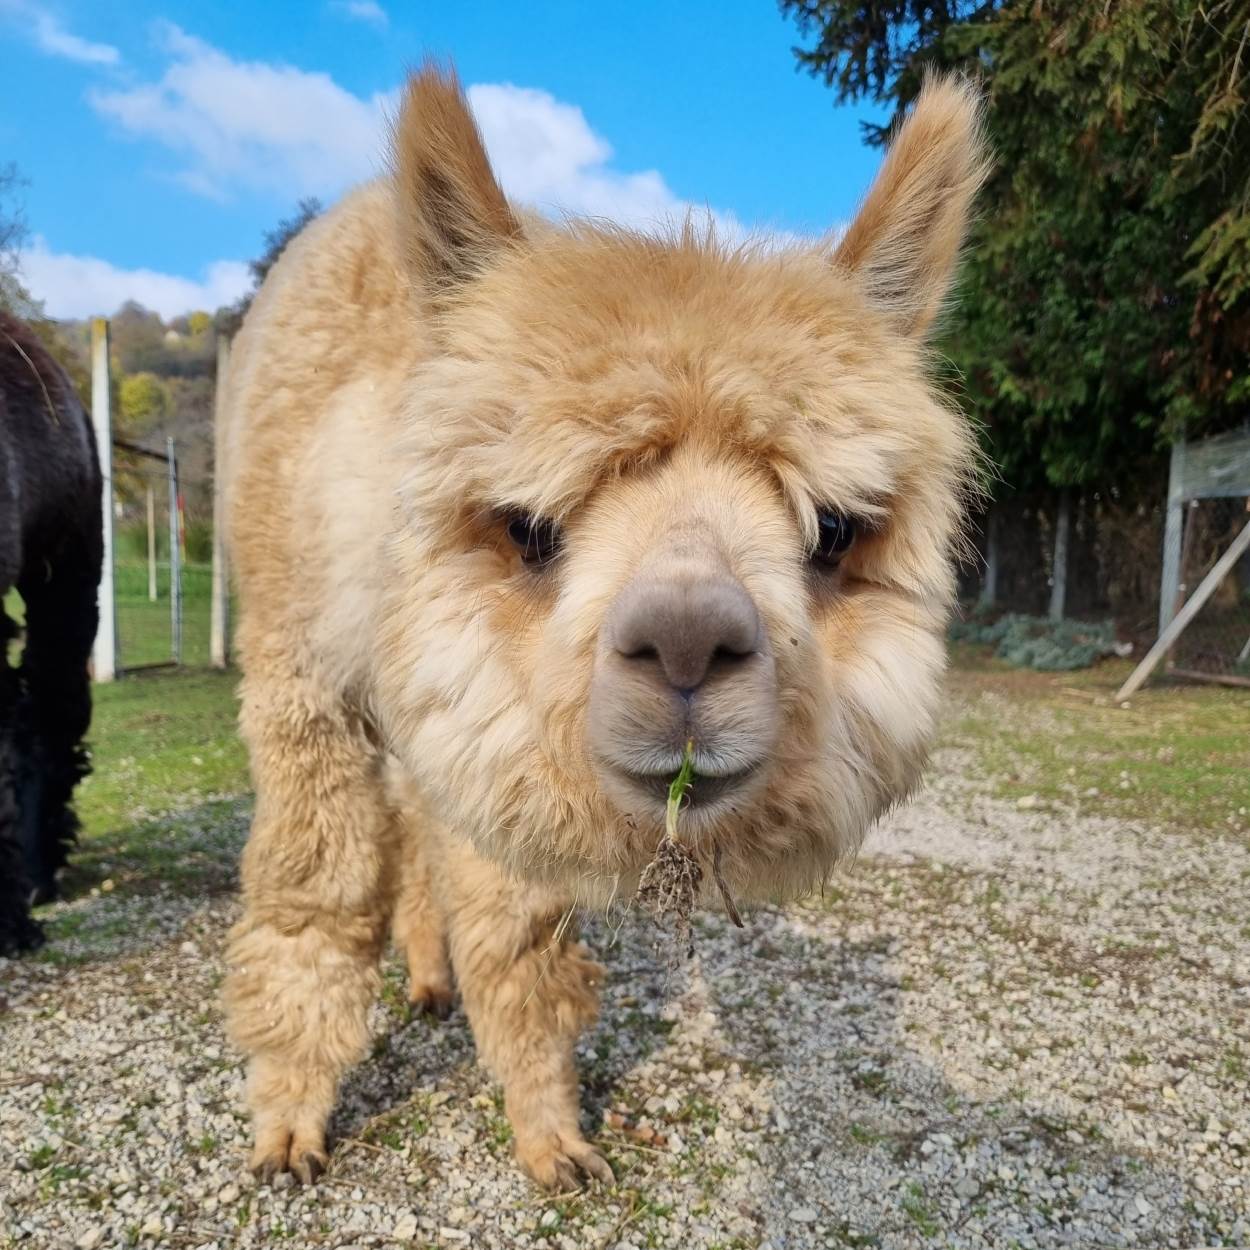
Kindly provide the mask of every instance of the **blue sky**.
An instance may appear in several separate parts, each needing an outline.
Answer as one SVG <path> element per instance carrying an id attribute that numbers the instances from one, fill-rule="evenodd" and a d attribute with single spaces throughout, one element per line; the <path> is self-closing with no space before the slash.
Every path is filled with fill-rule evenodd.
<path id="1" fill-rule="evenodd" d="M 329 202 L 351 184 L 381 169 L 386 119 L 405 71 L 430 54 L 455 60 L 507 192 L 546 211 L 590 212 L 642 225 L 704 206 L 732 229 L 818 234 L 846 220 L 873 174 L 878 156 L 861 143 L 859 121 L 875 111 L 833 108 L 831 91 L 794 69 L 795 30 L 770 0 L 639 0 L 595 5 L 554 2 L 405 3 L 400 0 L 270 0 L 253 4 L 171 0 L 0 0 L 0 164 L 13 160 L 29 183 L 22 196 L 33 241 L 22 262 L 27 283 L 55 316 L 106 313 L 131 296 L 166 314 L 228 301 L 247 285 L 244 261 L 259 250 L 261 235 L 307 194 Z"/>

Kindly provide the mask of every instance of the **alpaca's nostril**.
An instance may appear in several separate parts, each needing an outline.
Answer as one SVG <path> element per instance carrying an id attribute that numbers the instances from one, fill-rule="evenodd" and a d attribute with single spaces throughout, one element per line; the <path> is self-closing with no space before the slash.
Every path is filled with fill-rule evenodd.
<path id="1" fill-rule="evenodd" d="M 659 659 L 659 654 L 655 647 L 649 643 L 645 643 L 636 648 L 627 652 L 623 651 L 627 658 L 631 659 L 646 660 L 655 660 Z"/>
<path id="2" fill-rule="evenodd" d="M 640 579 L 627 586 L 613 606 L 610 619 L 610 637 L 615 650 L 622 658 L 648 664 L 662 680 L 687 701 L 710 676 L 730 672 L 761 649 L 762 625 L 754 602 L 741 584 L 727 577 L 700 581 L 682 580 Z"/>

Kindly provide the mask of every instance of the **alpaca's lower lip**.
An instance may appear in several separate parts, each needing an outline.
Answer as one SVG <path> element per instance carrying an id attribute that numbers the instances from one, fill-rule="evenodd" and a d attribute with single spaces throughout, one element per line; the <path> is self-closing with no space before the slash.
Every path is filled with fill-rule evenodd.
<path id="1" fill-rule="evenodd" d="M 739 791 L 756 771 L 754 766 L 731 773 L 713 776 L 695 775 L 683 799 L 683 806 L 707 807 Z M 671 774 L 641 774 L 623 771 L 622 775 L 634 789 L 662 803 L 666 802 L 673 778 Z"/>

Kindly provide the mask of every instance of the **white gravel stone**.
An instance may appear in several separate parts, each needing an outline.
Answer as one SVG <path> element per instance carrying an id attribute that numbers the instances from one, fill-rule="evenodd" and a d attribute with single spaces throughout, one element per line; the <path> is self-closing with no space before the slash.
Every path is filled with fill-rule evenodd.
<path id="1" fill-rule="evenodd" d="M 753 911 L 741 932 L 718 916 L 698 920 L 697 958 L 671 975 L 642 925 L 589 920 L 586 934 L 610 967 L 600 1024 L 583 1049 L 588 1135 L 599 1137 L 621 1183 L 558 1199 L 540 1196 L 519 1172 L 498 1132 L 497 1091 L 476 1060 L 462 1012 L 437 1026 L 380 1003 L 370 1021 L 380 1047 L 346 1079 L 332 1125 L 336 1145 L 328 1175 L 314 1191 L 258 1185 L 245 1171 L 248 1143 L 239 1063 L 223 1034 L 218 1001 L 223 938 L 237 911 L 229 893 L 131 895 L 118 867 L 116 891 L 53 906 L 50 917 L 74 916 L 76 931 L 34 961 L 0 961 L 0 1245 L 101 1250 L 123 1245 L 204 1247 L 468 1245 L 488 1250 L 627 1246 L 690 1250 L 729 1245 L 791 1250 L 860 1243 L 886 1250 L 1225 1246 L 1250 1244 L 1250 1085 L 1245 1031 L 1250 955 L 1242 930 L 1250 907 L 1250 853 L 1244 840 L 1135 826 L 1045 804 L 1032 809 L 994 800 L 957 750 L 940 753 L 925 791 L 872 835 L 855 865 L 809 905 Z M 172 847 L 194 843 L 217 880 L 227 880 L 241 843 L 248 809 L 243 800 L 208 822 L 183 813 L 158 826 Z M 383 972 L 403 1000 L 403 962 L 390 954 Z"/>

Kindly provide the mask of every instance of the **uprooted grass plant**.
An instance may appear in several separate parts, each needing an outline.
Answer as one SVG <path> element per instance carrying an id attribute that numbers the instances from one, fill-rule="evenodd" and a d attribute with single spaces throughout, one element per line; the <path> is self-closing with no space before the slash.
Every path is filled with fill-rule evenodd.
<path id="1" fill-rule="evenodd" d="M 692 914 L 702 884 L 703 868 L 695 851 L 686 844 L 679 835 L 680 814 L 688 793 L 696 778 L 693 740 L 687 740 L 680 769 L 669 786 L 665 817 L 665 831 L 654 856 L 641 875 L 635 901 L 663 928 L 671 927 L 675 950 L 689 957 L 693 952 Z M 734 925 L 742 928 L 742 921 L 720 870 L 720 853 L 718 843 L 712 849 L 712 873 Z"/>
<path id="2" fill-rule="evenodd" d="M 694 779 L 694 743 L 691 739 L 686 744 L 681 766 L 669 788 L 666 806 L 665 831 L 654 857 L 641 874 L 636 901 L 663 928 L 671 924 L 676 950 L 693 954 L 692 912 L 702 881 L 703 872 L 696 855 L 679 839 L 678 829 L 681 806 Z"/>

